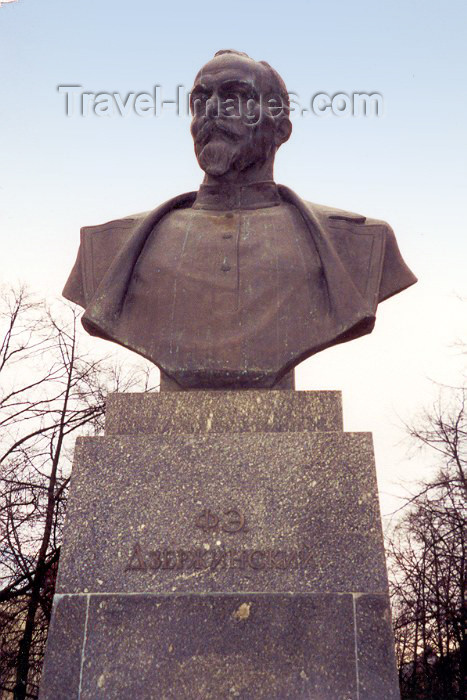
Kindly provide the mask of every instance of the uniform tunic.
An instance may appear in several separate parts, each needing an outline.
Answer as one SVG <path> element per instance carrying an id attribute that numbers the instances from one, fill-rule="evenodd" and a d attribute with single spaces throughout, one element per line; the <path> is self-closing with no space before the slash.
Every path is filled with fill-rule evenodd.
<path id="1" fill-rule="evenodd" d="M 269 181 L 241 187 L 201 187 L 198 193 L 186 193 L 166 202 L 154 211 L 83 229 L 78 257 L 63 294 L 85 308 L 82 323 L 89 333 L 121 344 L 157 364 L 164 373 L 183 388 L 275 387 L 285 374 L 303 359 L 332 345 L 372 332 L 378 303 L 417 281 L 401 257 L 392 229 L 383 221 L 368 220 L 363 216 L 305 202 L 289 189 Z"/>
<path id="2" fill-rule="evenodd" d="M 145 323 L 158 329 L 151 352 L 160 357 L 170 353 L 172 365 L 182 363 L 188 370 L 207 366 L 210 373 L 231 371 L 235 375 L 255 371 L 262 372 L 279 364 L 282 357 L 296 350 L 297 342 L 305 349 L 309 324 L 315 323 L 317 311 L 325 305 L 315 297 L 325 294 L 319 257 L 301 215 L 292 204 L 269 205 L 269 199 L 255 209 L 234 209 L 230 211 L 206 208 L 207 204 L 200 197 L 193 208 L 174 210 L 163 218 L 156 231 L 148 240 L 136 268 L 132 292 L 136 304 L 145 308 Z M 289 340 L 293 333 L 294 347 L 289 347 Z"/>

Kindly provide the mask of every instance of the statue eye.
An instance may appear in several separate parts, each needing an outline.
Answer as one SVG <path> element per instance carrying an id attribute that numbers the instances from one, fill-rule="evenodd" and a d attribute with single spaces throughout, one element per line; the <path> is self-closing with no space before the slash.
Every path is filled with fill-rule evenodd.
<path id="1" fill-rule="evenodd" d="M 224 114 L 228 116 L 238 116 L 241 112 L 242 107 L 241 104 L 241 97 L 235 93 L 228 93 L 221 101 L 221 109 Z"/>
<path id="2" fill-rule="evenodd" d="M 209 95 L 206 91 L 202 90 L 196 90 L 191 94 L 190 101 L 190 105 L 192 113 L 195 116 L 200 113 L 204 113 L 206 109 L 206 104 L 209 99 Z"/>
<path id="3" fill-rule="evenodd" d="M 192 103 L 197 102 L 204 103 L 209 99 L 209 95 L 205 92 L 201 92 L 193 93 L 192 96 Z"/>

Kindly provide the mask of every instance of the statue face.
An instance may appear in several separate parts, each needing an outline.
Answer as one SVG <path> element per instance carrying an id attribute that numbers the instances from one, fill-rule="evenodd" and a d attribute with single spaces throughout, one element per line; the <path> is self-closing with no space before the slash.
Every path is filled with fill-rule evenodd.
<path id="1" fill-rule="evenodd" d="M 196 78 L 191 95 L 191 106 L 193 115 L 191 130 L 194 141 L 195 151 L 200 167 L 209 175 L 220 177 L 232 171 L 242 171 L 273 156 L 278 145 L 276 141 L 276 119 L 272 115 L 268 106 L 268 100 L 271 96 L 270 76 L 266 67 L 248 58 L 232 54 L 223 54 L 214 58 L 201 69 Z"/>

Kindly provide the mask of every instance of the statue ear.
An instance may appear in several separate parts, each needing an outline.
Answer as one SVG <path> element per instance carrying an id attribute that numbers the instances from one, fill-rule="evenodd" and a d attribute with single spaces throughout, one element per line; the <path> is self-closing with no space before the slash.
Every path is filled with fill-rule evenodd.
<path id="1" fill-rule="evenodd" d="M 275 143 L 277 148 L 278 148 L 289 139 L 292 131 L 292 124 L 289 118 L 282 118 L 276 123 L 275 134 Z"/>

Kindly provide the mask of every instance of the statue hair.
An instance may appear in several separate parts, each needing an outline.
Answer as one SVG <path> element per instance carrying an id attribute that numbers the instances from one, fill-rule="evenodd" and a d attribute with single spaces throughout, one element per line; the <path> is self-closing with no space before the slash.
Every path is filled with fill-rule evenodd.
<path id="1" fill-rule="evenodd" d="M 223 49 L 216 52 L 213 57 L 215 57 L 227 54 L 232 54 L 246 58 L 260 64 L 266 68 L 269 74 L 273 88 L 280 95 L 284 109 L 288 116 L 290 109 L 290 101 L 286 86 L 283 80 L 277 71 L 265 61 L 256 61 L 246 53 L 233 49 Z"/>

